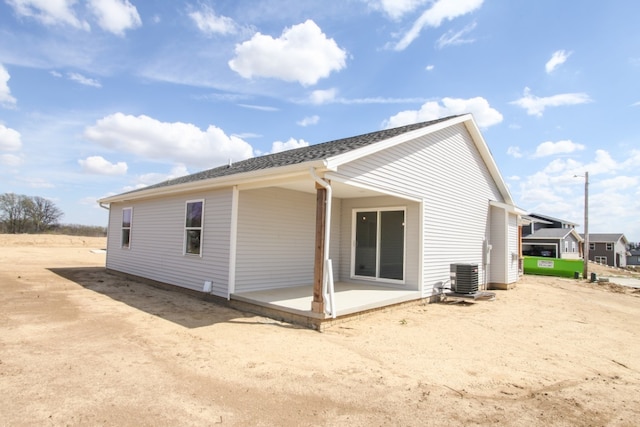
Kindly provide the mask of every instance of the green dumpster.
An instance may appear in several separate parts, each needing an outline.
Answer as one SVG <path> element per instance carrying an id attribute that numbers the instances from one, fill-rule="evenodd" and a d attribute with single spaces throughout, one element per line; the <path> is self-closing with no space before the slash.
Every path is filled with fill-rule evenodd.
<path id="1" fill-rule="evenodd" d="M 583 270 L 583 260 L 568 259 L 564 259 L 545 257 L 525 256 L 523 266 L 525 274 L 553 276 L 572 278 L 576 277 L 576 273 L 577 271 L 580 277 Z"/>

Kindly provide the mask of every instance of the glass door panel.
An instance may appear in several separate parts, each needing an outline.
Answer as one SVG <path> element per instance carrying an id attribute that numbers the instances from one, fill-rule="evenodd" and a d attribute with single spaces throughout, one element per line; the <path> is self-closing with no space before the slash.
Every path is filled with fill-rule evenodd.
<path id="1" fill-rule="evenodd" d="M 356 237 L 355 260 L 355 266 L 354 271 L 355 275 L 361 276 L 376 277 L 377 267 L 376 263 L 377 255 L 377 211 L 369 212 L 357 212 L 356 217 Z"/>

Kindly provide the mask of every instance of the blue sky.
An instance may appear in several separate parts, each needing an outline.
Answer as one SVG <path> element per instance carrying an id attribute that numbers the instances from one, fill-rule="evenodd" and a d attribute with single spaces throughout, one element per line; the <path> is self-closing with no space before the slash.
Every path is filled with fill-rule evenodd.
<path id="1" fill-rule="evenodd" d="M 97 206 L 96 199 L 253 156 L 455 114 L 473 113 L 518 206 L 526 210 L 583 224 L 584 178 L 574 176 L 590 172 L 590 232 L 623 232 L 630 241 L 640 241 L 640 137 L 637 126 L 640 109 L 640 1 L 623 1 L 361 0 L 142 1 L 138 0 L 0 0 L 0 191 L 50 198 L 65 212 L 62 222 L 106 226 L 107 212 Z"/>

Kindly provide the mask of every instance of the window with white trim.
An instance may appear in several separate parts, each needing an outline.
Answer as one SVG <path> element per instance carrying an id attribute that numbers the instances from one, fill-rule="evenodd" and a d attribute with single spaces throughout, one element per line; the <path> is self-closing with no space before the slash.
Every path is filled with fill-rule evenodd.
<path id="1" fill-rule="evenodd" d="M 132 208 L 130 207 L 128 208 L 123 208 L 122 212 L 121 233 L 121 247 L 125 249 L 130 249 L 131 241 L 131 236 L 132 214 Z"/>
<path id="2" fill-rule="evenodd" d="M 565 253 L 569 251 L 569 243 L 568 241 L 564 241 L 564 251 Z"/>
<path id="3" fill-rule="evenodd" d="M 577 242 L 573 241 L 571 243 L 572 252 L 576 252 L 576 243 Z"/>
<path id="4" fill-rule="evenodd" d="M 596 244 L 594 243 L 589 243 L 589 250 L 595 250 L 596 248 Z"/>
<path id="5" fill-rule="evenodd" d="M 596 256 L 595 258 L 595 262 L 601 264 L 607 264 L 607 257 L 605 256 Z"/>
<path id="6" fill-rule="evenodd" d="M 606 250 L 609 251 L 613 251 L 613 243 L 606 243 Z"/>
<path id="7" fill-rule="evenodd" d="M 204 205 L 204 200 L 194 200 L 192 201 L 187 201 L 185 209 L 185 246 L 184 250 L 185 254 L 194 255 L 201 255 L 202 248 Z"/>
<path id="8" fill-rule="evenodd" d="M 371 208 L 353 210 L 353 233 L 354 249 L 352 256 L 351 275 L 355 277 L 387 281 L 404 281 L 405 259 L 405 219 L 406 213 L 404 208 Z"/>

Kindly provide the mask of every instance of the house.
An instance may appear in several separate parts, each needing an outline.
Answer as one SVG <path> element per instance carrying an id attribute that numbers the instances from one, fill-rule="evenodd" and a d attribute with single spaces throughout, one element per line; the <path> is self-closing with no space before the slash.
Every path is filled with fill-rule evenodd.
<path id="1" fill-rule="evenodd" d="M 629 243 L 623 233 L 589 233 L 589 260 L 601 264 L 608 265 L 614 267 L 626 267 L 627 263 L 628 247 Z"/>
<path id="2" fill-rule="evenodd" d="M 467 114 L 365 134 L 241 161 L 99 200 L 101 206 L 110 208 L 106 269 L 220 297 L 249 311 L 253 311 L 319 328 L 324 321 L 384 306 L 436 298 L 450 278 L 452 263 L 477 265 L 479 288 L 508 288 L 518 280 L 518 218 L 522 212 L 517 209 L 473 117 Z"/>
<path id="3" fill-rule="evenodd" d="M 523 255 L 548 257 L 570 259 L 581 259 L 583 238 L 576 232 L 575 228 L 577 224 L 569 221 L 535 213 L 528 213 L 524 218 L 524 224 L 522 230 L 522 251 Z"/>
<path id="4" fill-rule="evenodd" d="M 640 249 L 633 249 L 629 251 L 629 255 L 627 257 L 627 266 L 636 266 L 634 267 L 640 266 Z"/>

